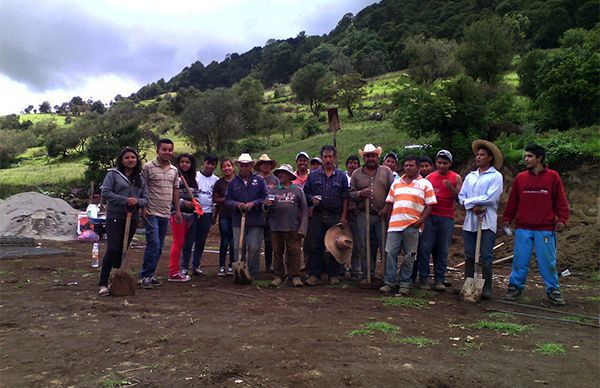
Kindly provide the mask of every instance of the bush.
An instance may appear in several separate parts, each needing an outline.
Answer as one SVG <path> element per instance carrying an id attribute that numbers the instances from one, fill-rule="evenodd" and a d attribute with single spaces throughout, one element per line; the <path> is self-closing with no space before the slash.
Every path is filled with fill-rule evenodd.
<path id="1" fill-rule="evenodd" d="M 296 113 L 292 118 L 292 122 L 295 123 L 303 123 L 306 119 L 306 115 L 303 113 Z"/>
<path id="2" fill-rule="evenodd" d="M 252 136 L 244 139 L 237 143 L 236 147 L 239 153 L 251 153 L 249 154 L 255 153 L 264 149 L 265 145 L 265 140 L 262 138 L 256 136 Z"/>
<path id="3" fill-rule="evenodd" d="M 25 131 L 21 131 L 14 129 L 9 130 L 0 130 L 0 167 L 8 167 L 15 159 L 19 155 L 32 145 L 33 141 L 31 134 Z"/>
<path id="4" fill-rule="evenodd" d="M 80 144 L 80 140 L 75 130 L 71 127 L 58 127 L 46 135 L 45 139 L 45 143 L 48 155 L 49 157 L 66 156 L 68 151 L 76 148 Z"/>
<path id="5" fill-rule="evenodd" d="M 561 171 L 567 171 L 590 160 L 589 156 L 584 151 L 580 143 L 565 134 L 558 134 L 549 141 L 546 146 L 546 159 L 551 168 Z"/>
<path id="6" fill-rule="evenodd" d="M 323 133 L 323 131 L 318 122 L 313 118 L 312 118 L 307 121 L 303 127 L 303 131 L 300 138 L 304 139 Z"/>

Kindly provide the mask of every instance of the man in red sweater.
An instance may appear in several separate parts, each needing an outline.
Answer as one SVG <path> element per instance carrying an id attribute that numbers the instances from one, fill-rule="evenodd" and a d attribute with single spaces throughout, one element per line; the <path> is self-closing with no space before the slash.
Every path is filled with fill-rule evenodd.
<path id="1" fill-rule="evenodd" d="M 504 299 L 509 300 L 514 300 L 520 297 L 527 278 L 529 264 L 533 247 L 535 249 L 539 271 L 546 285 L 546 292 L 551 303 L 558 305 L 565 305 L 560 290 L 558 280 L 556 253 L 556 231 L 563 231 L 569 215 L 569 206 L 560 176 L 556 171 L 548 169 L 544 164 L 545 154 L 545 149 L 537 144 L 530 144 L 525 149 L 524 161 L 528 170 L 520 173 L 515 178 L 504 214 L 504 225 L 506 229 L 514 219 L 516 224 L 514 254 L 512 269 L 509 281 L 509 287 Z"/>

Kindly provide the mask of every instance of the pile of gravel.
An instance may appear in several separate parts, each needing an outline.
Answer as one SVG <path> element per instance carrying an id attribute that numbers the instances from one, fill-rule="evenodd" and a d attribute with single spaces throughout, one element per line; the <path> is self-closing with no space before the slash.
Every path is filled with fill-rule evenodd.
<path id="1" fill-rule="evenodd" d="M 54 198 L 35 192 L 27 192 L 13 195 L 0 203 L 0 236 L 17 236 L 60 241 L 72 240 L 77 237 L 76 231 L 78 211 L 61 199 Z"/>

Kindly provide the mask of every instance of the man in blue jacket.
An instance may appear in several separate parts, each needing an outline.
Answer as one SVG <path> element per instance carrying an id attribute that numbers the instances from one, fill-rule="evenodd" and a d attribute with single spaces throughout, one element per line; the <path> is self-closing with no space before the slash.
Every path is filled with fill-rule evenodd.
<path id="1" fill-rule="evenodd" d="M 242 153 L 236 162 L 240 173 L 228 184 L 225 200 L 225 205 L 234 211 L 232 219 L 233 223 L 234 251 L 234 260 L 237 260 L 238 254 L 242 254 L 242 258 L 246 258 L 251 275 L 254 276 L 258 274 L 260 262 L 259 263 L 260 248 L 265 220 L 262 205 L 267 195 L 267 188 L 264 179 L 257 174 L 252 173 L 252 169 L 254 162 L 248 153 Z M 243 252 L 238 252 L 239 248 L 241 219 L 242 211 L 246 214 Z"/>

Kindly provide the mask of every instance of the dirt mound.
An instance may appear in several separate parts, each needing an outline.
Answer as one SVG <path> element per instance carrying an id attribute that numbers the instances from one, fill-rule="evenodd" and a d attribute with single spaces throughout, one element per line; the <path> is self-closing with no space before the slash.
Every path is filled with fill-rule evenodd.
<path id="1" fill-rule="evenodd" d="M 74 209 L 65 201 L 34 192 L 27 192 L 14 195 L 8 198 L 0 204 L 0 236 L 19 236 L 62 241 L 76 239 L 77 215 L 78 211 Z"/>
<path id="2" fill-rule="evenodd" d="M 599 270 L 600 262 L 598 252 L 600 252 L 600 225 L 591 225 L 579 224 L 581 225 L 571 226 L 562 233 L 558 233 L 558 264 L 560 269 L 569 269 L 573 271 L 588 273 Z"/>

